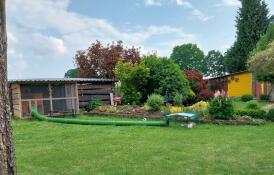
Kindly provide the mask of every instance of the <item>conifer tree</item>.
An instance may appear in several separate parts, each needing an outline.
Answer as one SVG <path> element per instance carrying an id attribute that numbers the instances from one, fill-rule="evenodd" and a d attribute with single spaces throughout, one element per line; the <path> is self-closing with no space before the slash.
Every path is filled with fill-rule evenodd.
<path id="1" fill-rule="evenodd" d="M 268 27 L 270 22 L 269 11 L 266 4 L 263 0 L 241 0 L 242 5 L 238 12 L 236 19 L 237 36 L 235 42 L 231 48 L 227 51 L 226 56 L 226 64 L 227 68 L 230 73 L 236 72 L 243 71 L 247 69 L 246 64 L 248 60 L 250 52 L 255 48 L 257 43 L 262 35 L 264 35 Z"/>

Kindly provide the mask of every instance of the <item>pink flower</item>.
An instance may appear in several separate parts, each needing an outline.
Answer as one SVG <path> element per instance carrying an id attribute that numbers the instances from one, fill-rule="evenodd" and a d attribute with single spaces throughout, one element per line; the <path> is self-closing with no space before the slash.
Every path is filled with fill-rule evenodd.
<path id="1" fill-rule="evenodd" d="M 114 96 L 113 101 L 116 102 L 120 103 L 122 101 L 122 97 L 115 97 Z"/>

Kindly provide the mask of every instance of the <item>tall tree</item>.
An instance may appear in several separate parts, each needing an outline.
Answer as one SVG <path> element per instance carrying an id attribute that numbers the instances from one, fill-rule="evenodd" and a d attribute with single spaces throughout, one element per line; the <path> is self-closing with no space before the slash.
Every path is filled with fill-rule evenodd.
<path id="1" fill-rule="evenodd" d="M 9 100 L 8 88 L 7 73 L 7 42 L 6 25 L 5 2 L 5 0 L 1 0 L 0 3 L 0 174 L 3 175 L 12 175 L 16 174 L 15 161 L 13 141 L 12 135 L 11 118 Z"/>
<path id="2" fill-rule="evenodd" d="M 118 41 L 117 43 L 108 44 L 105 48 L 101 42 L 97 41 L 91 45 L 87 50 L 83 50 L 77 51 L 77 52 L 75 56 L 75 60 L 77 67 L 78 71 L 78 75 L 79 77 L 88 78 L 92 77 L 109 78 L 113 78 L 114 74 L 115 66 L 118 61 L 129 62 L 134 63 L 132 64 L 139 63 L 140 61 L 140 53 L 139 49 L 134 47 L 130 48 L 124 48 L 122 41 Z"/>
<path id="3" fill-rule="evenodd" d="M 185 45 L 176 46 L 173 50 L 172 54 L 171 55 L 171 59 L 175 61 L 174 62 L 180 66 L 181 70 L 193 70 L 201 72 L 204 72 L 205 67 L 204 66 L 204 54 L 202 50 L 198 48 L 199 47 L 195 44 L 183 44 Z"/>
<path id="4" fill-rule="evenodd" d="M 144 89 L 148 81 L 149 73 L 149 67 L 148 69 L 142 61 L 140 64 L 134 64 L 127 62 L 126 63 L 118 62 L 116 66 L 115 72 L 116 78 L 121 84 L 121 90 L 124 104 L 140 104 L 140 102 L 141 98 L 145 98 L 143 96 L 142 89 Z"/>
<path id="5" fill-rule="evenodd" d="M 187 100 L 188 103 L 197 102 L 203 100 L 208 100 L 214 97 L 214 93 L 209 90 L 208 85 L 208 80 L 204 80 L 203 77 L 203 75 L 198 72 L 194 71 L 184 71 L 184 74 L 188 80 L 191 88 L 192 90 L 195 94 L 195 98 L 191 97 L 193 98 Z"/>
<path id="6" fill-rule="evenodd" d="M 205 60 L 205 75 L 209 77 L 215 77 L 223 75 L 226 73 L 225 63 L 224 58 L 221 52 L 219 51 L 212 50 L 208 52 L 207 57 L 206 55 L 204 62 Z"/>
<path id="7" fill-rule="evenodd" d="M 262 35 L 265 34 L 270 22 L 270 19 L 268 15 L 269 11 L 266 4 L 263 0 L 241 0 L 242 5 L 238 12 L 236 19 L 237 36 L 234 45 L 227 51 L 226 56 L 226 62 L 227 68 L 230 73 L 236 72 L 243 71 L 247 69 L 246 64 L 249 57 L 250 52 L 256 47 L 256 44 Z"/>
<path id="8" fill-rule="evenodd" d="M 78 72 L 77 68 L 73 69 L 69 69 L 65 74 L 64 77 L 67 78 L 78 78 Z"/>
<path id="9" fill-rule="evenodd" d="M 256 48 L 252 51 L 250 55 L 251 57 L 255 55 L 257 53 L 266 49 L 270 43 L 274 40 L 274 24 L 270 24 L 267 30 L 265 35 L 263 35 L 257 43 L 256 46 Z"/>
<path id="10" fill-rule="evenodd" d="M 274 85 L 274 45 L 274 41 L 272 41 L 265 50 L 259 52 L 254 55 L 249 62 L 249 70 L 253 72 L 257 80 L 263 82 L 268 82 L 273 84 Z"/>
<path id="11" fill-rule="evenodd" d="M 185 76 L 181 71 L 179 66 L 173 62 L 173 60 L 165 58 L 166 57 L 158 57 L 155 55 L 148 55 L 143 58 L 143 60 L 145 64 L 150 70 L 150 76 L 149 76 L 147 85 L 142 91 L 144 97 L 148 97 L 147 96 L 152 94 L 153 93 L 157 93 L 163 95 L 167 92 L 170 100 L 174 100 L 173 99 L 177 93 L 179 93 L 185 97 L 190 93 L 190 87 L 188 81 Z"/>
<path id="12" fill-rule="evenodd" d="M 272 84 L 272 88 L 270 89 L 269 94 L 272 94 L 272 92 L 274 88 L 274 68 L 273 70 L 274 64 L 274 41 L 272 41 L 265 50 L 259 52 L 252 56 L 251 60 L 249 60 L 249 70 L 253 72 L 257 80 L 263 82 L 268 82 Z"/>

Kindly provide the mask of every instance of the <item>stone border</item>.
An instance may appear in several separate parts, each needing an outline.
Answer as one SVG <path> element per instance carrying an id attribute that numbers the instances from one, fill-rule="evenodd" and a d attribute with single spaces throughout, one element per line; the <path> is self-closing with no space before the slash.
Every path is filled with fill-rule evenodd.
<path id="1" fill-rule="evenodd" d="M 259 125 L 266 124 L 266 121 L 262 120 L 261 122 L 248 120 L 207 120 L 201 119 L 200 118 L 199 123 L 211 124 L 222 125 Z"/>
<path id="2" fill-rule="evenodd" d="M 162 119 L 163 117 L 164 116 L 148 115 L 144 115 L 146 114 L 142 115 L 126 114 L 113 113 L 101 112 L 83 112 L 82 114 L 92 115 L 105 116 L 118 117 L 133 118 L 145 118 L 158 119 Z"/>
<path id="3" fill-rule="evenodd" d="M 266 123 L 267 122 L 259 123 L 255 121 L 241 120 L 209 120 L 201 119 L 196 122 L 198 123 L 207 124 L 224 125 L 261 125 Z M 100 112 L 102 113 L 96 112 L 84 112 L 83 114 L 91 115 L 106 116 L 117 117 L 134 118 L 145 118 L 143 117 L 154 119 L 161 119 L 164 117 L 149 115 L 143 115 L 143 116 L 131 114 L 120 114 L 114 113 Z M 182 120 L 180 121 L 184 121 L 186 120 Z"/>

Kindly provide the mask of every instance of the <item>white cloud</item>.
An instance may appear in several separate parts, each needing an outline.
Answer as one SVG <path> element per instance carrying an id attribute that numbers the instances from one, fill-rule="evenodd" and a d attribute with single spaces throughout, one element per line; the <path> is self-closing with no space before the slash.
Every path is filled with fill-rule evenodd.
<path id="1" fill-rule="evenodd" d="M 9 45 L 8 61 L 9 67 L 9 74 L 10 78 L 27 77 L 61 77 L 67 68 L 72 67 L 72 58 L 77 50 L 82 49 L 86 49 L 90 44 L 96 40 L 100 40 L 104 43 L 121 40 L 128 46 L 134 45 L 139 46 L 143 46 L 147 50 L 151 48 L 156 50 L 160 48 L 153 48 L 150 42 L 153 37 L 158 35 L 165 36 L 164 41 L 172 43 L 173 39 L 180 38 L 180 42 L 189 42 L 193 41 L 192 34 L 185 33 L 182 29 L 165 25 L 163 26 L 157 26 L 153 25 L 136 29 L 129 30 L 126 32 L 118 29 L 112 25 L 109 21 L 82 15 L 68 10 L 69 0 L 37 0 L 33 1 L 19 0 L 9 0 L 7 3 L 7 22 Z M 26 69 L 29 67 L 40 67 L 36 69 Z M 161 52 L 167 56 L 169 52 Z M 172 49 L 173 45 L 170 45 L 168 48 Z M 54 66 L 59 68 L 54 69 Z M 161 1 L 155 1 L 157 3 Z"/>
<path id="2" fill-rule="evenodd" d="M 222 0 L 224 4 L 224 5 L 229 6 L 238 6 L 236 7 L 241 6 L 241 2 L 238 0 Z"/>
<path id="3" fill-rule="evenodd" d="M 23 73 L 27 70 L 28 66 L 29 67 L 27 62 L 25 58 L 24 58 L 22 53 L 16 53 L 14 49 L 9 47 L 8 50 L 8 61 L 9 59 L 8 66 L 8 73 L 10 77 L 17 78 L 22 78 Z"/>
<path id="4" fill-rule="evenodd" d="M 8 31 L 7 33 L 8 41 L 8 47 L 7 51 L 8 55 L 8 72 L 9 76 L 16 77 L 20 78 L 24 71 L 28 68 L 28 64 L 22 53 L 18 52 L 15 46 L 20 43 L 19 42 L 18 38 L 11 32 Z"/>
<path id="5" fill-rule="evenodd" d="M 7 32 L 7 37 L 9 42 L 13 43 L 17 43 L 18 41 L 18 40 L 14 35 L 14 34 L 8 31 Z"/>
<path id="6" fill-rule="evenodd" d="M 202 21 L 207 21 L 213 18 L 213 16 L 208 16 L 203 13 L 199 10 L 197 9 L 193 9 L 192 14 Z"/>
<path id="7" fill-rule="evenodd" d="M 178 6 L 182 6 L 192 10 L 192 15 L 193 15 L 197 18 L 202 21 L 207 21 L 211 19 L 212 18 L 213 18 L 212 16 L 208 16 L 202 12 L 198 9 L 193 6 L 189 1 L 183 0 L 177 0 L 175 1 Z"/>
<path id="8" fill-rule="evenodd" d="M 35 55 L 43 56 L 60 55 L 64 54 L 67 52 L 67 48 L 66 48 L 62 39 L 57 38 L 53 36 L 49 36 L 39 33 L 33 33 L 35 34 L 30 34 L 26 36 L 28 37 L 22 36 L 20 36 L 21 42 L 24 41 L 25 43 L 24 47 L 28 50 Z M 30 41 L 32 42 L 27 42 Z"/>
<path id="9" fill-rule="evenodd" d="M 183 0 L 176 0 L 176 4 L 180 6 L 183 6 L 189 8 L 193 8 L 192 4 L 190 2 Z"/>
<path id="10" fill-rule="evenodd" d="M 202 21 L 207 21 L 211 19 L 212 18 L 213 18 L 212 16 L 208 16 L 202 12 L 198 9 L 193 6 L 192 3 L 186 0 L 171 0 L 172 3 L 176 3 L 176 5 L 184 7 L 192 10 L 192 15 L 193 15 L 198 19 Z M 148 6 L 162 6 L 162 1 L 160 0 L 145 0 L 145 5 Z M 226 1 L 237 1 L 235 0 L 223 0 Z"/>
<path id="11" fill-rule="evenodd" d="M 145 0 L 145 5 L 148 6 L 161 6 L 162 4 L 160 0 Z"/>

